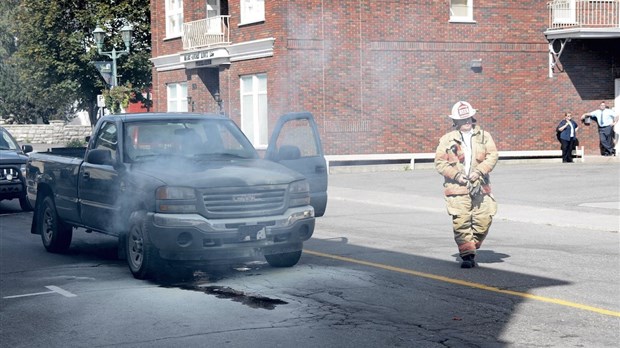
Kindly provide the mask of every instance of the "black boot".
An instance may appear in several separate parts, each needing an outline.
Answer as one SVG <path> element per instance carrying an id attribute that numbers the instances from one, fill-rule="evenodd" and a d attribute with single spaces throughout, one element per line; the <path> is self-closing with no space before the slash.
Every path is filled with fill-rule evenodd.
<path id="1" fill-rule="evenodd" d="M 474 260 L 475 256 L 474 254 L 470 254 L 462 257 L 461 269 L 462 268 L 472 268 L 476 266 L 476 264 Z"/>

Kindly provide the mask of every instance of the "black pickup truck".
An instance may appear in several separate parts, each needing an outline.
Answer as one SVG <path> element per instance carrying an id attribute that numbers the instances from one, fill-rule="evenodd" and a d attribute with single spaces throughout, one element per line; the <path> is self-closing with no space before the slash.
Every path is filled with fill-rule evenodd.
<path id="1" fill-rule="evenodd" d="M 299 262 L 304 242 L 312 236 L 315 225 L 315 217 L 323 215 L 327 204 L 327 170 L 316 122 L 310 113 L 289 113 L 281 117 L 273 130 L 269 145 L 262 159 L 237 125 L 229 118 L 219 115 L 184 113 L 145 113 L 103 116 L 98 122 L 81 158 L 51 152 L 31 154 L 27 164 L 28 198 L 34 209 L 31 233 L 40 234 L 44 247 L 51 252 L 65 252 L 70 246 L 73 230 L 78 227 L 119 237 L 119 254 L 127 259 L 130 271 L 138 279 L 155 277 L 170 265 L 184 265 L 173 269 L 191 269 L 198 265 L 264 256 L 270 266 L 289 267 Z"/>
<path id="2" fill-rule="evenodd" d="M 19 199 L 21 209 L 25 211 L 29 211 L 33 209 L 26 197 L 26 163 L 28 158 L 27 153 L 34 151 L 32 145 L 27 144 L 20 147 L 18 143 L 12 135 L 4 128 L 0 126 L 0 201 L 5 200 Z"/>

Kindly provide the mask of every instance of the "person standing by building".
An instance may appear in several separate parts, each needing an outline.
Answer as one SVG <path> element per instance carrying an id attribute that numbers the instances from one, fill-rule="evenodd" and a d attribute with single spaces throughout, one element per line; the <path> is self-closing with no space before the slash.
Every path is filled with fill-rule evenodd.
<path id="1" fill-rule="evenodd" d="M 614 111 L 608 108 L 604 100 L 600 104 L 598 109 L 588 113 L 584 113 L 581 117 L 581 120 L 585 120 L 586 117 L 590 117 L 596 119 L 598 127 L 600 143 L 601 153 L 604 156 L 616 156 L 613 140 L 614 140 L 614 127 L 618 121 L 618 115 L 615 115 Z"/>
<path id="2" fill-rule="evenodd" d="M 577 139 L 576 134 L 578 127 L 577 123 L 571 119 L 572 115 L 570 112 L 566 112 L 563 120 L 558 124 L 557 130 L 560 134 L 559 133 L 559 138 L 561 143 L 562 157 L 562 163 L 573 163 L 572 152 L 576 144 Z"/>
<path id="3" fill-rule="evenodd" d="M 477 113 L 468 102 L 460 101 L 455 103 L 449 116 L 453 122 L 455 129 L 442 136 L 437 147 L 434 161 L 436 170 L 444 177 L 444 193 L 448 214 L 452 216 L 453 234 L 462 261 L 461 268 L 471 268 L 476 266 L 475 257 L 477 251 L 481 246 L 489 231 L 493 217 L 497 210 L 497 204 L 491 193 L 489 174 L 496 165 L 498 158 L 498 152 L 495 144 L 490 134 L 476 125 L 476 120 L 472 117 Z"/>

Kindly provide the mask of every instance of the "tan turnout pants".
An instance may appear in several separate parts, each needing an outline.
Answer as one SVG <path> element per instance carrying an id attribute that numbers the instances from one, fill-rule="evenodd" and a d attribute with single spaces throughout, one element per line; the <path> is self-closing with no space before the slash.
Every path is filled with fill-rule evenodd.
<path id="1" fill-rule="evenodd" d="M 448 214 L 452 215 L 454 238 L 458 247 L 460 256 L 475 254 L 487 235 L 492 222 L 493 217 L 497 211 L 497 204 L 494 198 L 488 194 L 483 194 L 478 201 L 473 201 L 469 195 L 454 195 L 445 197 L 447 206 Z"/>

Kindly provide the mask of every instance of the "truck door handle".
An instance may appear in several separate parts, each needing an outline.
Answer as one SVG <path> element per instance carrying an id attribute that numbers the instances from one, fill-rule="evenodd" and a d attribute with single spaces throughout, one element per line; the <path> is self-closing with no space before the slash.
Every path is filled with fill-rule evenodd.
<path id="1" fill-rule="evenodd" d="M 326 171 L 326 166 L 321 165 L 317 165 L 315 168 L 315 172 L 318 173 L 322 173 Z"/>
<path id="2" fill-rule="evenodd" d="M 90 179 L 90 173 L 88 172 L 84 172 L 83 174 L 83 178 L 87 180 Z"/>

